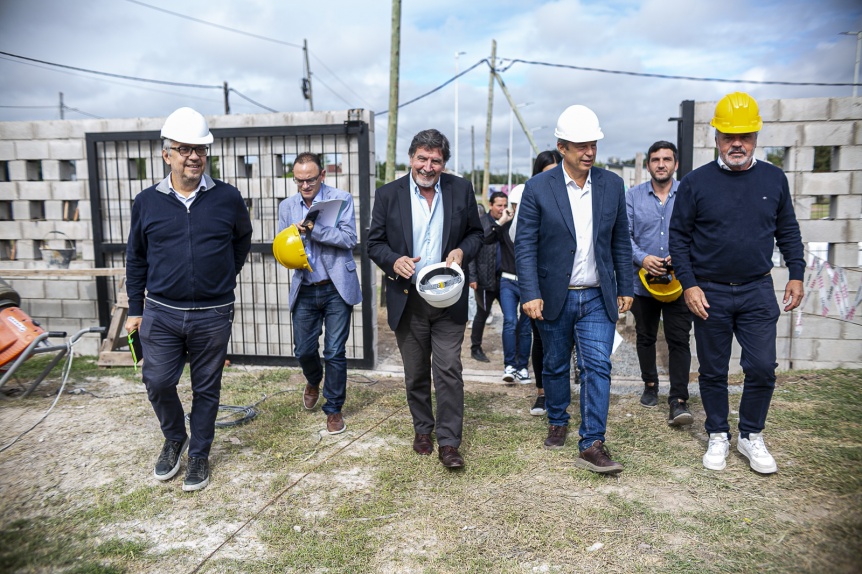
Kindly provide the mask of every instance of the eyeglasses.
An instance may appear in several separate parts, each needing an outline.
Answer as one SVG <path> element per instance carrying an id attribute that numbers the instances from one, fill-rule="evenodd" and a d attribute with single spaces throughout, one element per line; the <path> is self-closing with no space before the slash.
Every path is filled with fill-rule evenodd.
<path id="1" fill-rule="evenodd" d="M 189 157 L 193 150 L 199 157 L 203 157 L 207 156 L 209 150 L 209 146 L 194 146 L 196 147 L 183 146 L 173 147 L 173 146 L 169 148 L 176 151 L 183 157 Z"/>
<path id="2" fill-rule="evenodd" d="M 320 177 L 322 172 L 312 178 L 306 179 L 299 179 L 295 177 L 293 179 L 297 186 L 302 187 L 306 185 L 312 186 Z"/>

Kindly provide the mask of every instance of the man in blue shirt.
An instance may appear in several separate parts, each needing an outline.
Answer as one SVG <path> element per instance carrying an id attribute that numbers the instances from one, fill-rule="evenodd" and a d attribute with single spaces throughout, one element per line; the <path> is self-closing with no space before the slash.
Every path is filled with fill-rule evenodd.
<path id="1" fill-rule="evenodd" d="M 734 92 L 718 101 L 711 125 L 716 128 L 715 140 L 719 158 L 687 174 L 681 182 L 670 228 L 670 246 L 675 272 L 684 290 L 685 301 L 694 316 L 695 337 L 699 368 L 699 386 L 706 417 L 705 427 L 710 439 L 702 464 L 709 470 L 724 470 L 729 449 L 728 369 L 734 335 L 741 346 L 741 365 L 745 375 L 739 410 L 739 452 L 748 458 L 752 470 L 764 474 L 777 472 L 777 464 L 765 445 L 762 435 L 775 384 L 776 352 L 776 326 L 780 314 L 772 279 L 774 245 L 778 247 L 786 263 L 789 278 L 783 295 L 784 311 L 795 309 L 802 302 L 805 265 L 801 236 L 786 175 L 777 167 L 753 157 L 762 123 L 757 103 L 748 93 Z"/>
<path id="2" fill-rule="evenodd" d="M 303 396 L 303 405 L 306 410 L 313 410 L 319 401 L 321 380 L 326 401 L 322 408 L 327 417 L 327 433 L 338 434 L 347 429 L 341 412 L 346 396 L 346 344 L 349 334 L 353 306 L 361 302 L 362 298 L 353 251 L 357 241 L 353 199 L 350 193 L 326 185 L 323 181 L 325 174 L 318 155 L 307 152 L 298 155 L 293 165 L 294 181 L 297 185 L 298 193 L 282 201 L 279 207 L 279 232 L 292 224 L 297 224 L 304 238 L 305 249 L 311 269 L 296 269 L 291 280 L 289 303 L 292 315 L 295 353 L 307 382 Z M 307 218 L 313 204 L 329 200 L 340 200 L 342 206 L 334 225 L 326 225 Z M 324 326 L 324 371 L 319 354 L 319 339 Z"/>
<path id="3" fill-rule="evenodd" d="M 645 386 L 640 402 L 643 407 L 656 407 L 658 400 L 659 381 L 656 363 L 656 342 L 660 318 L 663 322 L 665 339 L 668 345 L 670 390 L 668 400 L 670 410 L 667 424 L 674 426 L 692 424 L 693 418 L 687 407 L 691 354 L 689 341 L 692 322 L 691 316 L 683 298 L 665 302 L 656 299 L 645 287 L 639 276 L 640 269 L 644 269 L 650 276 L 659 277 L 666 275 L 672 263 L 668 248 L 668 230 L 679 184 L 673 177 L 678 165 L 677 150 L 673 142 L 657 141 L 648 149 L 647 164 L 650 180 L 631 188 L 626 195 L 627 213 L 633 253 L 634 283 L 635 295 L 631 311 L 636 319 L 637 351 L 642 376 Z"/>

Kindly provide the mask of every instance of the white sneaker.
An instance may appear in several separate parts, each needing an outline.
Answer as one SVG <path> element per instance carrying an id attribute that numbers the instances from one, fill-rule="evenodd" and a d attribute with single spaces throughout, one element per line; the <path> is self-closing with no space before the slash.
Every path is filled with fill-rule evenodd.
<path id="1" fill-rule="evenodd" d="M 726 433 L 710 433 L 709 438 L 708 449 L 703 458 L 703 466 L 707 469 L 720 471 L 726 467 L 726 458 L 729 452 L 729 441 Z"/>
<path id="2" fill-rule="evenodd" d="M 502 377 L 502 381 L 509 383 L 514 382 L 517 371 L 513 366 L 507 365 L 504 370 L 504 373 Z"/>
<path id="3" fill-rule="evenodd" d="M 763 440 L 762 433 L 750 433 L 748 439 L 739 438 L 737 445 L 738 451 L 748 458 L 751 468 L 759 473 L 766 474 L 776 473 L 777 469 L 777 465 L 774 459 L 767 449 Z"/>
<path id="4" fill-rule="evenodd" d="M 528 370 L 527 368 L 522 368 L 515 373 L 516 378 L 520 384 L 528 384 L 531 382 Z"/>

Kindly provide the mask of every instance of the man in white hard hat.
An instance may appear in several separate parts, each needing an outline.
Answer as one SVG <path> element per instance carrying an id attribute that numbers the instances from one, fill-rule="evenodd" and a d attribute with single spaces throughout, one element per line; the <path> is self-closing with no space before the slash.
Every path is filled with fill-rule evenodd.
<path id="1" fill-rule="evenodd" d="M 357 241 L 353 195 L 324 183 L 325 173 L 318 155 L 305 151 L 297 156 L 292 167 L 298 193 L 282 201 L 278 209 L 279 231 L 295 223 L 304 237 L 309 269 L 296 269 L 293 273 L 289 298 L 294 334 L 294 350 L 307 382 L 303 395 L 303 405 L 306 410 L 313 410 L 319 401 L 321 381 L 326 401 L 321 409 L 327 416 L 327 432 L 332 435 L 346 431 L 342 410 L 346 395 L 347 373 L 346 348 L 353 306 L 361 302 L 362 296 L 353 251 Z M 310 211 L 317 203 L 335 200 L 341 207 L 335 222 L 319 221 L 314 211 L 309 218 Z M 319 340 L 322 330 L 324 334 L 323 365 L 319 353 Z"/>
<path id="2" fill-rule="evenodd" d="M 571 402 L 570 379 L 570 360 L 572 349 L 576 346 L 580 383 L 580 410 L 581 416 L 579 454 L 574 465 L 599 473 L 612 474 L 622 471 L 622 465 L 612 460 L 604 442 L 610 395 L 611 355 L 617 317 L 631 307 L 633 292 L 630 268 L 632 253 L 629 239 L 623 179 L 608 171 L 594 167 L 598 140 L 603 137 L 598 118 L 588 107 L 577 105 L 568 107 L 559 117 L 555 133 L 563 163 L 526 181 L 518 211 L 515 253 L 524 311 L 537 322 L 544 347 L 543 383 L 549 427 L 544 447 L 557 450 L 565 445 L 570 417 L 566 410 Z"/>
<path id="3" fill-rule="evenodd" d="M 410 174 L 379 188 L 376 192 L 368 238 L 368 254 L 385 273 L 388 322 L 395 334 L 404 365 L 406 391 L 414 428 L 413 450 L 419 455 L 431 455 L 433 451 L 432 431 L 437 435 L 440 462 L 449 469 L 463 468 L 464 460 L 458 449 L 462 440 L 464 396 L 460 354 L 465 332 L 469 289 L 461 289 L 459 299 L 446 308 L 431 306 L 417 291 L 416 280 L 423 268 L 443 261 L 465 267 L 481 248 L 483 234 L 473 189 L 469 181 L 443 172 L 450 155 L 448 139 L 436 129 L 418 132 L 409 146 Z M 431 399 L 432 371 L 438 414 L 435 419 Z"/>
<path id="4" fill-rule="evenodd" d="M 153 470 L 156 479 L 166 482 L 178 473 L 183 452 L 188 448 L 188 462 L 182 488 L 185 492 L 206 488 L 210 480 L 209 457 L 218 409 L 222 376 L 234 312 L 234 292 L 236 280 L 250 249 L 252 228 L 245 202 L 237 189 L 206 174 L 205 163 L 213 138 L 203 115 L 185 106 L 168 115 L 161 132 L 163 143 L 162 156 L 171 173 L 158 184 L 142 191 L 134 200 L 127 249 L 126 287 L 129 303 L 129 315 L 124 327 L 130 333 L 139 330 L 143 353 L 143 381 L 166 440 Z M 185 413 L 177 392 L 177 384 L 187 361 L 190 366 L 191 386 L 193 394 L 188 436 L 186 432 Z"/>
<path id="5" fill-rule="evenodd" d="M 777 322 L 781 314 L 772 279 L 774 249 L 777 245 L 786 264 L 788 278 L 782 299 L 786 313 L 799 306 L 804 294 L 803 280 L 805 268 L 804 251 L 787 179 L 779 167 L 753 158 L 762 122 L 756 100 L 744 92 L 734 92 L 718 100 L 712 122 L 719 157 L 683 177 L 670 225 L 670 247 L 675 273 L 683 288 L 685 301 L 693 316 L 699 371 L 699 390 L 706 415 L 705 428 L 710 438 L 702 462 L 706 469 L 718 471 L 725 469 L 731 435 L 729 423 L 728 369 L 734 335 L 742 348 L 741 365 L 745 375 L 739 410 L 737 450 L 749 459 L 750 468 L 764 475 L 777 472 L 777 464 L 767 448 L 762 435 L 775 384 Z"/>

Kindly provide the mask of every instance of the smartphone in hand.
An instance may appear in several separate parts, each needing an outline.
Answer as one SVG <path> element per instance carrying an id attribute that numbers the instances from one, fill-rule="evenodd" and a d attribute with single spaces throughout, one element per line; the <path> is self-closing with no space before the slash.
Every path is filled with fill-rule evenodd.
<path id="1" fill-rule="evenodd" d="M 128 341 L 130 352 L 131 352 L 134 364 L 136 365 L 143 359 L 142 348 L 139 331 L 135 330 L 128 334 Z"/>

